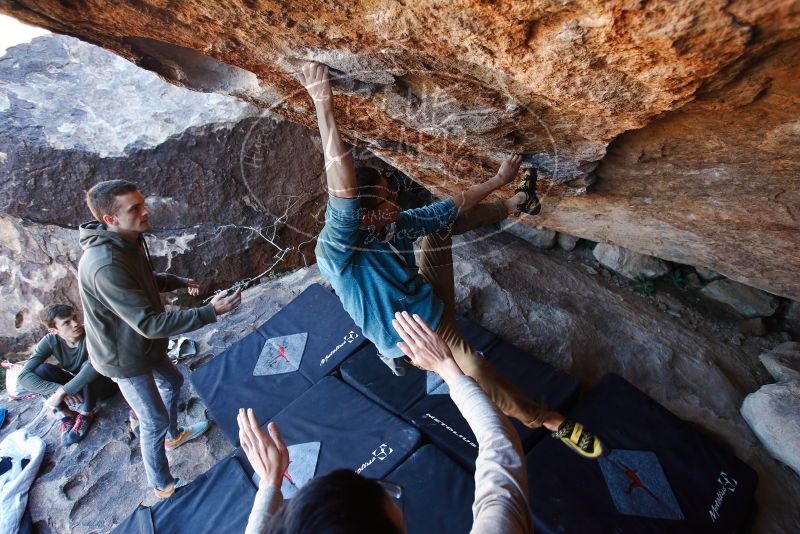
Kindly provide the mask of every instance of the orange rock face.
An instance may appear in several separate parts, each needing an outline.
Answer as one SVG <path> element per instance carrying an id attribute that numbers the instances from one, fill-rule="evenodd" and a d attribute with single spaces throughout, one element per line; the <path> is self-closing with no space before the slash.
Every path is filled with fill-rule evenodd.
<path id="1" fill-rule="evenodd" d="M 367 147 L 418 181 L 444 194 L 489 177 L 507 152 L 520 152 L 543 171 L 546 207 L 535 223 L 591 239 L 606 241 L 671 260 L 708 267 L 771 292 L 800 300 L 800 179 L 797 141 L 800 134 L 798 71 L 800 8 L 796 1 L 727 0 L 526 2 L 438 1 L 357 1 L 335 4 L 307 1 L 75 2 L 0 0 L 0 10 L 28 22 L 99 44 L 176 83 L 191 88 L 234 95 L 311 127 L 315 121 L 310 102 L 294 77 L 297 58 L 312 58 L 330 65 L 337 80 L 337 117 L 348 142 Z"/>

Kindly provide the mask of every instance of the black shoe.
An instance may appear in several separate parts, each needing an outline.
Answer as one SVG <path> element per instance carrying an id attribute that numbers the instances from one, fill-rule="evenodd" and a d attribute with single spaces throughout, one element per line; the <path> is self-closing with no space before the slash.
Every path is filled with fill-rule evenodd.
<path id="1" fill-rule="evenodd" d="M 517 213 L 524 213 L 532 215 L 536 215 L 540 213 L 541 209 L 541 204 L 536 194 L 536 189 L 538 173 L 537 169 L 534 168 L 530 169 L 526 169 L 522 174 L 518 185 L 514 194 L 522 192 L 526 195 L 525 201 L 517 206 Z"/>

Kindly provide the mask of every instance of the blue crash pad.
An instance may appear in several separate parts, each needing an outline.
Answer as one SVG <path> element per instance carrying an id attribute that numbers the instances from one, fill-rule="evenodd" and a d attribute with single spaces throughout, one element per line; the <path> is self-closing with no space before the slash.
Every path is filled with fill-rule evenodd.
<path id="1" fill-rule="evenodd" d="M 494 366 L 498 373 L 514 385 L 526 396 L 543 403 L 551 409 L 564 412 L 575 402 L 579 393 L 579 382 L 574 378 L 499 338 L 486 352 L 487 360 Z M 426 395 L 405 413 L 404 417 L 413 423 L 433 442 L 469 470 L 473 470 L 478 449 L 476 440 L 466 421 L 448 395 Z M 519 433 L 524 450 L 529 450 L 548 433 L 542 429 L 531 429 L 512 418 L 512 422 Z"/>
<path id="2" fill-rule="evenodd" d="M 263 336 L 257 332 L 252 332 L 191 374 L 190 378 L 194 387 L 203 400 L 211 415 L 231 443 L 238 444 L 238 425 L 236 419 L 239 408 L 253 408 L 262 422 L 267 421 L 308 389 L 313 384 L 298 372 L 254 377 L 253 373 L 266 342 Z"/>
<path id="3" fill-rule="evenodd" d="M 298 371 L 314 384 L 338 368 L 339 364 L 356 351 L 366 340 L 362 333 L 344 309 L 336 295 L 318 284 L 312 284 L 259 328 L 258 332 L 268 339 L 285 335 L 307 333 L 305 352 Z"/>
<path id="4" fill-rule="evenodd" d="M 398 377 L 379 359 L 376 347 L 369 342 L 343 364 L 340 369 L 343 380 L 373 401 L 395 414 L 402 414 L 425 396 L 429 392 L 435 390 L 443 381 L 436 376 L 413 367 L 407 369 L 404 376 Z M 459 330 L 466 341 L 478 351 L 486 351 L 496 343 L 497 336 L 465 317 L 460 316 L 455 319 Z"/>
<path id="5" fill-rule="evenodd" d="M 272 419 L 279 427 L 290 454 L 289 477 L 283 481 L 284 497 L 290 498 L 294 491 L 314 476 L 323 475 L 340 468 L 351 469 L 368 477 L 381 478 L 398 466 L 417 446 L 420 440 L 420 433 L 409 424 L 387 412 L 335 377 L 326 377 L 312 387 Z"/>
<path id="6" fill-rule="evenodd" d="M 343 308 L 335 294 L 314 283 L 278 312 L 258 329 L 230 347 L 190 375 L 191 381 L 227 438 L 234 444 L 239 443 L 236 415 L 240 407 L 253 407 L 263 423 L 267 421 L 325 375 L 336 370 L 340 363 L 358 349 L 366 340 Z"/>
<path id="7" fill-rule="evenodd" d="M 544 440 L 533 449 L 527 458 L 530 486 L 530 499 L 537 533 L 586 532 L 645 533 L 649 532 L 726 533 L 743 531 L 752 509 L 757 476 L 751 468 L 718 446 L 617 375 L 608 374 L 568 414 L 602 437 L 610 453 L 596 462 L 580 457 L 555 440 Z"/>
<path id="8" fill-rule="evenodd" d="M 389 475 L 385 479 L 402 487 L 402 507 L 408 532 L 418 534 L 467 534 L 472 526 L 472 506 L 475 495 L 475 488 L 473 476 L 454 462 L 434 445 L 425 445 L 418 450 Z"/>
<path id="9" fill-rule="evenodd" d="M 113 532 L 119 534 L 182 534 L 188 532 L 195 534 L 215 534 L 221 531 L 232 532 L 244 532 L 255 496 L 256 490 L 237 458 L 228 457 L 184 487 L 178 489 L 172 497 L 161 501 L 150 507 L 139 506 L 135 512 L 119 525 Z"/>

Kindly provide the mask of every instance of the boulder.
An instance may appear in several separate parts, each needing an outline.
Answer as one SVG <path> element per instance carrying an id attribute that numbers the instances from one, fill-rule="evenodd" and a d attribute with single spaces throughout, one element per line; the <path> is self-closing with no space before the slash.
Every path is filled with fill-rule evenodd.
<path id="1" fill-rule="evenodd" d="M 85 191 L 98 181 L 121 178 L 136 182 L 146 196 L 154 227 L 153 238 L 148 240 L 155 268 L 198 279 L 204 292 L 227 286 L 245 277 L 253 277 L 269 268 L 286 269 L 314 262 L 314 238 L 323 222 L 315 217 L 326 201 L 321 150 L 316 133 L 231 97 L 181 89 L 103 49 L 66 36 L 41 36 L 28 44 L 12 47 L 0 63 L 0 94 L 9 105 L 0 110 L 0 276 L 0 295 L 8 311 L 0 316 L 0 352 L 22 351 L 44 333 L 36 313 L 54 301 L 80 305 L 75 276 L 80 254 L 77 225 L 92 219 L 84 200 Z"/>
<path id="2" fill-rule="evenodd" d="M 711 282 L 701 290 L 702 294 L 715 301 L 725 305 L 736 313 L 745 318 L 768 317 L 775 313 L 779 305 L 778 299 L 774 296 L 760 290 L 726 279 Z"/>
<path id="3" fill-rule="evenodd" d="M 759 355 L 759 359 L 776 381 L 780 382 L 794 380 L 800 380 L 800 342 L 784 342 L 768 352 Z"/>
<path id="4" fill-rule="evenodd" d="M 753 317 L 755 318 L 743 319 L 738 322 L 739 331 L 743 334 L 753 336 L 763 336 L 768 332 L 765 324 L 763 318 L 759 317 Z"/>
<path id="5" fill-rule="evenodd" d="M 695 267 L 695 270 L 698 276 L 705 282 L 709 282 L 723 278 L 723 276 L 715 271 L 701 267 Z"/>
<path id="6" fill-rule="evenodd" d="M 500 224 L 501 230 L 509 233 L 527 242 L 537 248 L 549 249 L 554 247 L 556 239 L 556 232 L 545 228 L 528 226 L 513 219 L 507 219 Z"/>
<path id="7" fill-rule="evenodd" d="M 791 468 L 800 476 L 800 406 L 800 380 L 765 385 L 746 397 L 741 408 L 742 415 L 758 438 L 771 455 Z"/>
<path id="8" fill-rule="evenodd" d="M 566 251 L 570 251 L 574 250 L 580 238 L 572 235 L 561 232 L 557 233 L 557 240 L 559 247 Z"/>
<path id="9" fill-rule="evenodd" d="M 296 57 L 313 58 L 333 67 L 339 126 L 349 142 L 374 149 L 380 157 L 445 197 L 488 179 L 508 152 L 520 153 L 539 170 L 544 212 L 525 224 L 546 227 L 681 263 L 708 267 L 744 283 L 796 299 L 800 298 L 800 230 L 796 209 L 800 202 L 800 143 L 796 142 L 800 103 L 796 75 L 800 67 L 800 13 L 793 2 L 680 0 L 659 3 L 657 8 L 621 9 L 614 1 L 534 2 L 510 0 L 499 5 L 472 0 L 446 3 L 424 0 L 408 3 L 353 0 L 344 7 L 311 0 L 270 2 L 267 9 L 246 0 L 229 0 L 221 10 L 216 2 L 176 3 L 166 10 L 100 0 L 0 0 L 0 10 L 28 23 L 97 43 L 178 85 L 239 98 L 313 128 L 316 119 L 312 105 L 296 78 Z"/>
<path id="10" fill-rule="evenodd" d="M 787 307 L 782 317 L 782 323 L 785 329 L 793 335 L 796 339 L 800 339 L 800 302 L 796 301 L 791 301 Z"/>
<path id="11" fill-rule="evenodd" d="M 633 279 L 641 274 L 651 279 L 661 277 L 669 272 L 669 266 L 663 261 L 657 258 L 637 253 L 612 244 L 599 243 L 593 250 L 594 257 L 604 266 L 628 278 Z"/>

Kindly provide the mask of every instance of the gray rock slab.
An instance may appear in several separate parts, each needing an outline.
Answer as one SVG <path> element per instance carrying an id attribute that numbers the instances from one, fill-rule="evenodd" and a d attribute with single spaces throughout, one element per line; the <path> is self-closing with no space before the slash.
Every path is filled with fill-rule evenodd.
<path id="1" fill-rule="evenodd" d="M 775 313 L 779 305 L 779 300 L 774 296 L 762 291 L 731 280 L 724 279 L 714 281 L 705 286 L 701 291 L 708 298 L 725 305 L 744 318 L 767 317 Z"/>
<path id="2" fill-rule="evenodd" d="M 700 278 L 705 282 L 709 282 L 723 278 L 723 276 L 719 273 L 710 269 L 707 269 L 703 267 L 695 267 L 695 270 Z"/>
<path id="3" fill-rule="evenodd" d="M 770 351 L 759 355 L 759 359 L 776 381 L 780 381 L 800 380 L 800 342 L 786 342 L 779 345 Z"/>
<path id="4" fill-rule="evenodd" d="M 556 239 L 556 231 L 537 227 L 529 226 L 513 219 L 507 219 L 500 224 L 500 229 L 522 239 L 537 248 L 541 248 L 546 249 L 554 247 Z"/>
<path id="5" fill-rule="evenodd" d="M 668 265 L 663 261 L 654 257 L 640 254 L 630 250 L 611 244 L 599 243 L 593 250 L 594 257 L 604 266 L 628 278 L 633 279 L 642 274 L 649 278 L 658 278 L 668 273 L 670 269 Z"/>
<path id="6" fill-rule="evenodd" d="M 792 301 L 788 306 L 782 318 L 782 322 L 786 330 L 790 332 L 796 339 L 800 339 L 800 302 Z"/>
<path id="7" fill-rule="evenodd" d="M 580 238 L 576 236 L 560 232 L 557 235 L 557 240 L 559 247 L 566 251 L 570 251 L 574 250 Z"/>
<path id="8" fill-rule="evenodd" d="M 791 468 L 800 476 L 800 380 L 766 385 L 746 397 L 742 405 L 741 411 L 742 415 L 758 438 L 771 455 Z"/>

